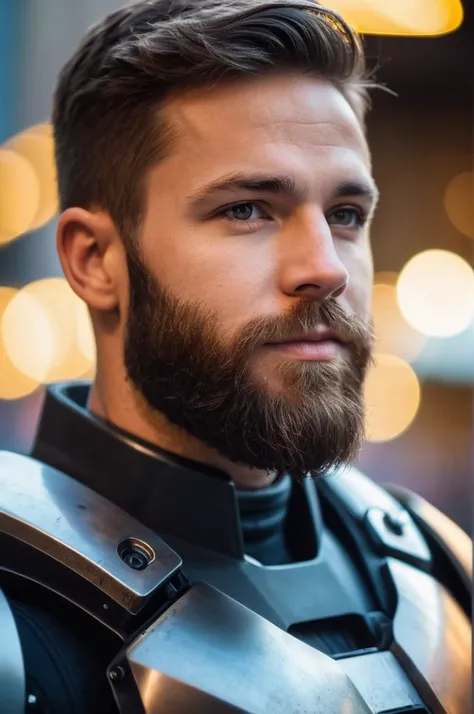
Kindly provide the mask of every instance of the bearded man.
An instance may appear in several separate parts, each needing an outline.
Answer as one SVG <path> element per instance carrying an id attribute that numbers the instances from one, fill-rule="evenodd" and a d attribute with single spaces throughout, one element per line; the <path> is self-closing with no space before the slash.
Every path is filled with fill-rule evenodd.
<path id="1" fill-rule="evenodd" d="M 28 470 L 30 487 L 38 472 L 47 488 L 46 545 L 36 546 L 49 565 L 32 577 L 44 596 L 31 602 L 18 587 L 5 583 L 25 660 L 29 701 L 54 714 L 115 711 L 159 714 L 232 711 L 275 714 L 300 710 L 315 714 L 446 711 L 465 714 L 467 645 L 447 652 L 433 645 L 423 661 L 406 626 L 424 628 L 426 611 L 397 606 L 409 589 L 450 600 L 432 628 L 456 628 L 466 643 L 465 573 L 457 557 L 444 558 L 450 569 L 440 576 L 432 550 L 431 526 L 418 525 L 395 498 L 346 466 L 357 458 L 364 434 L 363 387 L 371 355 L 370 303 L 373 271 L 369 232 L 378 197 L 364 125 L 370 85 L 359 38 L 338 15 L 309 0 L 145 0 L 113 13 L 91 30 L 59 75 L 53 114 L 61 210 L 57 232 L 58 251 L 68 283 L 90 310 L 97 348 L 97 374 L 92 384 L 62 384 L 49 388 Z M 455 691 L 431 669 L 438 662 L 455 674 Z M 152 589 L 148 580 L 159 566 L 164 569 Z M 155 638 L 145 651 L 135 638 Z M 164 568 L 178 553 L 180 566 Z M 70 529 L 58 533 L 57 519 Z"/>

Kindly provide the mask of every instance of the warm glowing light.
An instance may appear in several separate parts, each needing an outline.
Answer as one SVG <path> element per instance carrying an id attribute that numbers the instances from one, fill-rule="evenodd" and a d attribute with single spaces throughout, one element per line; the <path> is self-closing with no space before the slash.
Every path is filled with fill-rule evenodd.
<path id="1" fill-rule="evenodd" d="M 372 318 L 376 340 L 374 350 L 378 353 L 387 353 L 396 355 L 409 362 L 413 362 L 420 354 L 426 343 L 426 337 L 409 325 L 404 318 L 398 305 L 396 287 L 392 284 L 374 284 L 372 300 Z"/>
<path id="2" fill-rule="evenodd" d="M 374 442 L 389 441 L 401 435 L 412 423 L 417 413 L 420 402 L 420 387 L 417 376 L 411 367 L 401 359 L 393 355 L 387 354 L 375 354 L 375 364 L 369 371 L 365 386 L 366 420 L 366 432 L 368 440 Z"/>
<path id="3" fill-rule="evenodd" d="M 0 286 L 0 322 L 2 318 L 5 310 L 7 306 L 13 297 L 13 296 L 17 294 L 18 290 L 7 286 Z"/>
<path id="4" fill-rule="evenodd" d="M 38 179 L 32 166 L 25 158 L 11 151 L 4 149 L 0 149 L 0 244 L 8 242 L 27 231 L 30 227 L 39 208 L 40 196 L 40 188 Z"/>
<path id="5" fill-rule="evenodd" d="M 64 279 L 52 278 L 31 283 L 20 291 L 11 301 L 5 312 L 2 324 L 3 336 L 7 353 L 13 364 L 26 375 L 41 382 L 51 382 L 82 377 L 91 370 L 92 362 L 79 350 L 78 337 L 78 299 Z"/>
<path id="6" fill-rule="evenodd" d="M 25 375 L 34 380 L 40 382 L 45 380 L 54 358 L 55 337 L 54 329 L 47 311 L 38 299 L 23 289 L 11 301 L 5 311 L 2 322 L 2 334 L 7 354 L 14 366 Z"/>
<path id="7" fill-rule="evenodd" d="M 474 239 L 474 172 L 466 171 L 455 176 L 448 185 L 445 194 L 444 203 L 446 212 L 453 225 L 462 233 Z"/>
<path id="8" fill-rule="evenodd" d="M 54 156 L 54 143 L 52 130 L 47 128 L 48 125 L 39 125 L 17 135 L 5 144 L 6 148 L 22 156 L 30 162 L 38 178 L 40 189 L 39 207 L 29 228 L 31 230 L 38 228 L 50 220 L 58 210 L 57 185 L 56 172 Z"/>
<path id="9" fill-rule="evenodd" d="M 80 375 L 79 376 L 81 380 L 89 381 L 93 381 L 96 375 L 96 365 L 95 363 L 91 363 L 91 365 L 85 372 Z"/>
<path id="10" fill-rule="evenodd" d="M 32 393 L 38 387 L 38 381 L 31 379 L 24 375 L 13 365 L 6 352 L 0 329 L 0 399 L 7 400 L 13 400 L 22 398 Z M 12 288 L 0 286 L 0 326 L 5 311 L 12 298 L 16 295 L 18 291 Z"/>
<path id="11" fill-rule="evenodd" d="M 325 0 L 324 5 L 336 11 L 361 34 L 416 36 L 434 36 L 448 33 L 454 31 L 461 25 L 463 18 L 463 9 L 461 0 Z"/>
<path id="12" fill-rule="evenodd" d="M 395 271 L 380 271 L 374 274 L 374 285 L 384 285 L 395 286 L 397 282 L 399 274 Z"/>
<path id="13" fill-rule="evenodd" d="M 40 124 L 34 125 L 23 132 L 25 134 L 42 134 L 47 136 L 52 139 L 53 137 L 53 128 L 51 124 L 47 123 Z"/>
<path id="14" fill-rule="evenodd" d="M 458 255 L 444 250 L 429 250 L 417 255 L 409 261 L 401 272 L 397 285 L 397 297 L 402 314 L 410 325 L 420 332 L 428 336 L 445 337 L 456 335 L 464 331 L 474 317 L 474 272 L 467 262 Z"/>

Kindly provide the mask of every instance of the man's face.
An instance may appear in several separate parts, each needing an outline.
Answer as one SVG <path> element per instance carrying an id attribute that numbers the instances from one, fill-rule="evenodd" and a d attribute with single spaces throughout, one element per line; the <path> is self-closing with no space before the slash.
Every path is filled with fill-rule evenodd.
<path id="1" fill-rule="evenodd" d="M 368 229 L 375 200 L 369 154 L 361 127 L 343 96 L 329 82 L 308 77 L 287 75 L 238 82 L 209 90 L 195 90 L 168 101 L 165 112 L 176 133 L 171 154 L 151 170 L 147 185 L 147 209 L 136 255 L 129 254 L 130 300 L 124 358 L 129 378 L 151 407 L 231 460 L 254 467 L 301 476 L 310 471 L 318 472 L 355 457 L 363 432 L 362 385 L 370 354 L 371 338 L 369 324 L 372 266 Z"/>

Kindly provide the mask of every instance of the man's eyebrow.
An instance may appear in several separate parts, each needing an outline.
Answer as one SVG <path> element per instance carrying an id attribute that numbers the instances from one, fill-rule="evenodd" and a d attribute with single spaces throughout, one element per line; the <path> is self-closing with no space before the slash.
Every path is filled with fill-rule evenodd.
<path id="1" fill-rule="evenodd" d="M 297 189 L 295 180 L 290 176 L 285 175 L 277 176 L 264 175 L 260 174 L 251 175 L 247 175 L 240 173 L 233 173 L 215 181 L 203 187 L 197 192 L 187 198 L 187 202 L 195 206 L 199 205 L 214 195 L 225 192 L 235 192 L 243 190 L 293 196 L 300 195 L 301 192 Z"/>
<path id="2" fill-rule="evenodd" d="M 368 198 L 375 207 L 379 199 L 379 192 L 376 185 L 373 181 L 359 180 L 351 180 L 349 181 L 344 181 L 338 184 L 333 194 L 335 198 L 353 197 L 358 196 Z"/>
<path id="3" fill-rule="evenodd" d="M 303 190 L 297 186 L 295 179 L 289 175 L 247 175 L 239 173 L 233 173 L 217 180 L 201 188 L 194 194 L 186 198 L 186 202 L 194 207 L 198 207 L 216 194 L 227 192 L 247 191 L 252 192 L 260 192 L 299 198 L 304 194 Z M 374 183 L 363 180 L 348 180 L 338 184 L 333 192 L 333 197 L 338 198 L 354 196 L 360 196 L 368 198 L 375 204 L 378 199 L 378 191 Z"/>

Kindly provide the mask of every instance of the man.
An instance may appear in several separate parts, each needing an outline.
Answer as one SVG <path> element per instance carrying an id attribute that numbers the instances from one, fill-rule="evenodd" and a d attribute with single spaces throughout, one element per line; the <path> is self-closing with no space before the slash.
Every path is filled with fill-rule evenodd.
<path id="1" fill-rule="evenodd" d="M 365 547 L 322 487 L 320 497 L 314 481 L 356 458 L 363 438 L 363 385 L 371 354 L 370 308 L 372 263 L 369 234 L 377 199 L 364 127 L 368 81 L 359 39 L 338 16 L 309 0 L 195 0 L 147 0 L 118 11 L 91 30 L 62 71 L 55 94 L 54 121 L 61 209 L 57 235 L 59 255 L 68 282 L 90 309 L 97 345 L 97 374 L 92 386 L 63 386 L 49 392 L 32 456 L 71 476 L 119 506 L 160 535 L 184 560 L 183 572 L 189 584 L 204 579 L 279 627 L 336 658 L 370 652 L 387 655 L 392 642 L 389 598 L 377 573 L 368 576 L 357 550 Z M 5 589 L 11 597 L 24 654 L 31 702 L 49 712 L 114 710 L 105 671 L 121 646 L 61 604 L 37 607 Z M 399 669 L 395 696 L 385 691 L 377 703 L 354 673 L 352 677 L 368 708 L 349 711 L 400 711 L 447 698 L 419 667 L 428 684 L 417 693 Z M 431 556 L 413 521 L 399 522 L 395 502 L 384 491 L 381 502 L 390 504 L 383 521 L 388 530 L 414 528 L 409 561 L 426 569 Z M 147 566 L 147 549 L 133 544 L 120 554 L 131 567 Z M 148 707 L 146 711 L 183 711 L 172 697 L 168 708 Z M 125 674 L 117 667 L 108 674 L 114 684 Z M 366 634 L 351 625 L 355 612 Z M 88 522 L 96 534 L 108 524 Z M 413 555 L 413 537 L 422 543 Z"/>
<path id="2" fill-rule="evenodd" d="M 362 123 L 365 96 L 361 50 L 353 34 L 317 15 L 308 28 L 320 46 L 321 59 L 304 61 L 311 48 L 299 47 L 294 56 L 262 56 L 263 46 L 248 47 L 258 4 L 213 3 L 208 10 L 195 8 L 196 22 L 208 22 L 216 38 L 221 59 L 196 56 L 179 33 L 188 13 L 164 23 L 159 3 L 139 5 L 107 21 L 63 70 L 57 91 L 54 115 L 62 212 L 58 232 L 58 247 L 67 280 L 90 308 L 97 341 L 97 376 L 89 398 L 89 410 L 155 445 L 228 471 L 238 487 L 259 488 L 285 472 L 297 477 L 347 460 L 357 453 L 362 434 L 362 384 L 370 352 L 369 310 L 372 276 L 369 229 L 377 195 Z M 260 9 L 271 29 L 275 14 L 296 42 L 305 28 L 305 6 L 268 10 Z M 108 35 L 123 32 L 126 36 L 105 49 Z M 151 20 L 155 27 L 136 40 L 131 31 L 142 32 Z M 205 44 L 205 38 L 196 36 L 187 42 Z M 178 51 L 182 54 L 182 69 L 175 64 Z"/>

